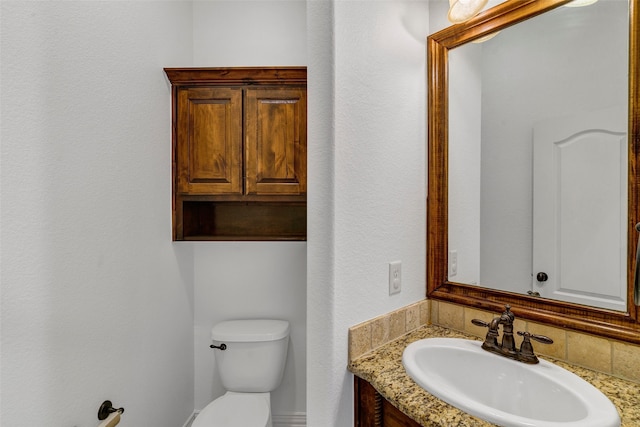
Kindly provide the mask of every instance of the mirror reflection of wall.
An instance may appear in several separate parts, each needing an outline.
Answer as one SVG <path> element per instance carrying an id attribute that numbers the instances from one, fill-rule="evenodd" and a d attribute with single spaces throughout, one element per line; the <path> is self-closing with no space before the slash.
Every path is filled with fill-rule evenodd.
<path id="1" fill-rule="evenodd" d="M 538 269 L 534 265 L 533 130 L 537 123 L 589 114 L 595 111 L 618 109 L 622 132 L 626 131 L 628 92 L 628 2 L 621 0 L 601 0 L 591 6 L 577 8 L 562 7 L 502 31 L 495 37 L 483 43 L 470 43 L 449 52 L 449 183 L 449 250 L 456 252 L 457 264 L 454 272 L 450 261 L 449 277 L 451 281 L 522 293 L 540 290 L 542 285 L 535 278 Z M 623 230 L 621 237 L 622 251 L 610 254 L 622 268 L 624 277 L 612 292 L 626 297 L 626 242 Z M 624 223 L 626 195 L 611 211 L 623 212 L 617 218 Z M 562 256 L 557 256 L 558 269 L 554 271 L 553 280 L 562 268 Z M 587 261 L 584 269 L 594 269 L 599 266 Z M 577 293 L 600 292 L 587 289 Z M 599 305 L 596 300 L 585 304 Z"/>

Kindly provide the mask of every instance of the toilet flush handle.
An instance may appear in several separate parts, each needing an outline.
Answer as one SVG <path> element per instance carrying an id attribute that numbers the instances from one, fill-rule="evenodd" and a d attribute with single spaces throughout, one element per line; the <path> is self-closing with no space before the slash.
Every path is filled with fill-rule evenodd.
<path id="1" fill-rule="evenodd" d="M 211 346 L 210 344 L 210 348 L 217 349 L 219 349 L 223 351 L 226 350 L 227 347 L 226 344 L 223 343 L 219 346 L 218 346 L 212 344 Z"/>

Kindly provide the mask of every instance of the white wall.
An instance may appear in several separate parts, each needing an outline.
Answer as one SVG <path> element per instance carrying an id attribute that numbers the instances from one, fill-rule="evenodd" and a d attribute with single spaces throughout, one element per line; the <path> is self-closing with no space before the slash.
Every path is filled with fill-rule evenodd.
<path id="1" fill-rule="evenodd" d="M 181 427 L 193 410 L 193 269 L 191 248 L 172 245 L 170 207 L 171 184 L 169 87 L 161 67 L 191 64 L 191 4 L 186 2 L 0 2 L 1 6 L 1 162 L 2 355 L 0 424 L 5 427 L 62 426 L 96 426 L 98 405 L 106 398 L 126 408 L 121 427 L 158 426 Z"/>
<path id="2" fill-rule="evenodd" d="M 299 330 L 292 335 L 293 371 L 285 380 L 286 387 L 299 389 L 300 370 L 306 356 L 309 427 L 352 425 L 352 376 L 346 371 L 348 326 L 425 298 L 425 42 L 428 16 L 427 1 L 308 1 L 306 3 L 308 52 L 266 22 L 252 38 L 276 36 L 280 42 L 266 57 L 245 38 L 247 26 L 229 24 L 225 35 L 200 46 L 214 21 L 217 2 L 50 2 L 2 2 L 2 356 L 2 421 L 5 426 L 64 425 L 92 426 L 98 404 L 106 397 L 128 408 L 121 426 L 181 426 L 194 406 L 193 361 L 207 363 L 199 345 L 208 345 L 207 330 L 216 317 L 249 309 L 240 300 L 247 294 L 265 292 L 265 315 L 277 310 L 299 323 L 305 296 L 300 291 L 303 246 L 307 246 L 307 355 L 296 348 L 302 338 Z M 163 66 L 300 65 L 309 65 L 309 243 L 171 244 L 169 208 L 170 186 L 168 87 L 160 70 Z M 388 297 L 388 261 L 403 262 L 403 291 Z M 289 294 L 291 301 L 278 301 L 252 280 L 257 276 Z M 299 410 L 300 401 L 276 403 L 275 411 Z M 272 2 L 269 16 L 278 23 L 279 1 Z M 195 376 L 211 374 L 210 366 L 196 365 Z M 259 261 L 256 270 L 235 275 L 249 266 L 248 260 Z M 231 33 L 247 50 L 233 49 Z M 199 388 L 197 400 L 216 391 Z M 223 15 L 225 20 L 243 23 L 243 17 Z M 238 279 L 237 287 L 227 288 L 230 278 Z M 238 302 L 225 304 L 225 296 Z"/>
<path id="3" fill-rule="evenodd" d="M 183 244 L 193 247 L 194 253 L 195 295 L 195 407 L 199 410 L 224 392 L 215 367 L 214 351 L 209 348 L 211 327 L 217 322 L 231 318 L 258 317 L 288 319 L 292 327 L 288 358 L 282 385 L 272 393 L 272 411 L 275 417 L 303 416 L 306 411 L 306 288 L 307 244 L 303 242 L 200 242 Z M 278 0 L 232 1 L 200 1 L 193 4 L 194 63 L 198 66 L 293 66 L 306 65 L 306 2 L 302 0 L 282 1 Z"/>
<path id="4" fill-rule="evenodd" d="M 352 376 L 347 371 L 347 334 L 349 326 L 422 299 L 425 295 L 425 124 L 425 39 L 427 34 L 428 10 L 426 1 L 310 1 L 306 7 L 309 43 L 309 215 L 307 315 L 308 319 L 308 426 L 348 426 L 353 424 Z M 388 296 L 388 261 L 402 260 L 403 291 L 398 295 Z"/>
<path id="5" fill-rule="evenodd" d="M 306 279 L 306 242 L 268 242 L 256 243 L 242 242 L 206 243 L 197 243 L 194 249 L 195 281 L 195 408 L 201 409 L 224 392 L 215 363 L 214 350 L 210 349 L 212 326 L 223 320 L 249 318 L 272 318 L 289 320 L 291 326 L 290 343 L 283 381 L 280 387 L 272 393 L 272 413 L 278 416 L 301 415 L 306 411 Z"/>
<path id="6" fill-rule="evenodd" d="M 248 66 L 303 66 L 307 64 L 306 7 L 306 0 L 216 0 L 214 1 L 194 1 L 193 28 L 194 54 L 194 65 L 211 67 Z"/>

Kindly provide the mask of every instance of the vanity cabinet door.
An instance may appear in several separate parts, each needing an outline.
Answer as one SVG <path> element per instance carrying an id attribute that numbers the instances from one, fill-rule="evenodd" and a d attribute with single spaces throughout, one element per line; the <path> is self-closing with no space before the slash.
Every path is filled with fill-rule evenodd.
<path id="1" fill-rule="evenodd" d="M 382 401 L 384 398 L 377 392 L 373 386 L 366 381 L 354 376 L 354 393 L 355 401 L 354 403 L 355 427 L 377 427 L 382 426 Z"/>
<path id="2" fill-rule="evenodd" d="M 385 399 L 383 399 L 383 427 L 420 427 L 420 424 L 411 419 Z"/>
<path id="3" fill-rule="evenodd" d="M 420 424 L 410 418 L 379 394 L 371 384 L 360 378 L 354 376 L 354 412 L 355 416 L 354 423 L 354 427 L 420 427 Z"/>

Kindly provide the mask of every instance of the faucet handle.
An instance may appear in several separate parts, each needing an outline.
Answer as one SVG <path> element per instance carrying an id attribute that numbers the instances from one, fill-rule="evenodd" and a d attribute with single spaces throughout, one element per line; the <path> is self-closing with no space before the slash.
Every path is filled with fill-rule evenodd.
<path id="1" fill-rule="evenodd" d="M 526 332 L 518 331 L 517 334 L 523 337 L 523 341 L 520 348 L 518 359 L 519 360 L 525 363 L 533 364 L 540 363 L 537 357 L 534 353 L 532 343 L 531 345 L 530 339 L 543 343 L 548 344 L 554 343 L 551 338 L 541 335 L 537 335 Z"/>
<path id="2" fill-rule="evenodd" d="M 530 334 L 532 333 L 519 331 L 518 330 L 517 334 L 524 337 L 525 340 L 532 339 L 538 342 L 546 344 L 553 344 L 554 341 L 550 338 L 546 336 L 542 335 Z"/>
<path id="3" fill-rule="evenodd" d="M 488 322 L 478 319 L 472 319 L 471 322 L 472 323 L 477 326 L 485 327 L 489 327 L 490 326 Z"/>

